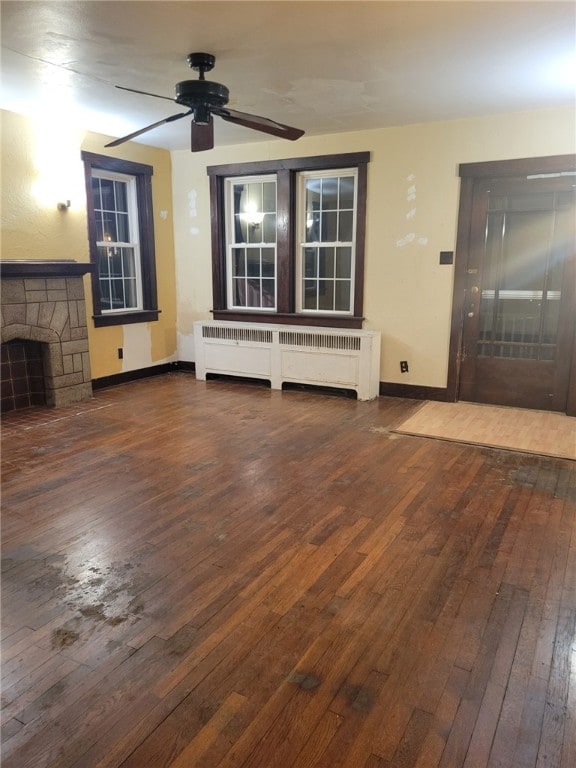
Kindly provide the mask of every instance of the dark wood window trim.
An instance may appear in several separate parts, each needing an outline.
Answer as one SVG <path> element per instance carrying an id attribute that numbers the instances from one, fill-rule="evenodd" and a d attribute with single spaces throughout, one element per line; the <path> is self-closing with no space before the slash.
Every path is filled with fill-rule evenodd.
<path id="1" fill-rule="evenodd" d="M 95 268 L 92 274 L 92 291 L 94 312 L 93 319 L 95 327 L 102 327 L 158 320 L 159 313 L 157 299 L 156 269 L 152 193 L 152 184 L 153 166 L 82 151 L 81 158 L 84 163 L 85 171 L 90 259 Z M 103 313 L 101 307 L 98 273 L 98 263 L 96 243 L 96 222 L 93 203 L 91 182 L 93 169 L 123 173 L 135 177 L 138 209 L 140 245 L 140 258 L 142 278 L 142 291 L 143 309 L 118 313 Z"/>
<path id="2" fill-rule="evenodd" d="M 364 259 L 366 220 L 367 166 L 370 159 L 370 152 L 361 152 L 334 155 L 318 156 L 213 166 L 207 168 L 210 184 L 213 297 L 213 315 L 215 319 L 350 328 L 362 328 L 363 317 Z M 296 182 L 298 172 L 316 170 L 334 170 L 353 167 L 357 169 L 357 203 L 354 304 L 353 315 L 328 314 L 324 315 L 299 313 L 295 312 L 295 264 Z M 277 179 L 277 259 L 278 279 L 277 312 L 227 309 L 226 280 L 225 211 L 224 188 L 226 179 L 245 176 L 275 174 Z"/>

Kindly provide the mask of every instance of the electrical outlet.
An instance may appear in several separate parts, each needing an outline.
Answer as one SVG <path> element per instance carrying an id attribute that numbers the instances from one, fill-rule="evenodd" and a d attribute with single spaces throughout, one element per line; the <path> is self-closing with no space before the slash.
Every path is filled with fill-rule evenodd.
<path id="1" fill-rule="evenodd" d="M 118 348 L 118 359 L 123 359 L 123 348 Z"/>
<path id="2" fill-rule="evenodd" d="M 400 361 L 400 369 L 402 373 L 405 373 L 409 371 L 408 361 Z"/>

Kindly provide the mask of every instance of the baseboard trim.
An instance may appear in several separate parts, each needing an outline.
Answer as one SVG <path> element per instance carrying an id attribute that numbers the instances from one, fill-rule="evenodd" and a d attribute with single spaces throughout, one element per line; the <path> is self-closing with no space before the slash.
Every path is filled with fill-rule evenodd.
<path id="1" fill-rule="evenodd" d="M 445 402 L 451 402 L 452 398 L 449 396 L 447 388 L 442 388 L 417 385 L 402 384 L 386 382 L 380 382 L 379 392 L 380 396 L 386 396 L 422 400 L 433 400 Z"/>
<path id="2" fill-rule="evenodd" d="M 195 363 L 190 361 L 177 361 L 107 376 L 92 380 L 92 386 L 94 390 L 101 389 L 146 378 L 165 374 L 176 371 L 195 372 Z M 385 382 L 380 382 L 379 389 L 379 396 L 385 396 L 421 400 L 434 400 L 446 402 L 452 401 L 447 388 L 441 388 Z"/>
<path id="3" fill-rule="evenodd" d="M 92 380 L 92 386 L 94 390 L 106 388 L 150 377 L 161 375 L 172 372 L 180 368 L 180 363 L 166 363 L 163 364 L 107 376 Z"/>

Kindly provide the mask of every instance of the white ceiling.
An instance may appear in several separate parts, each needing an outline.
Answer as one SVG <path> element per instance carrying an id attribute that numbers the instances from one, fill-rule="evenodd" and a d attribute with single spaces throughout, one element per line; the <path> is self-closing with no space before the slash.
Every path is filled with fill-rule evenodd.
<path id="1" fill-rule="evenodd" d="M 574 102 L 576 82 L 576 3 L 551 0 L 540 2 L 402 0 L 398 2 L 326 0 L 206 1 L 137 0 L 113 1 L 8 0 L 1 3 L 2 73 L 0 108 L 41 116 L 43 120 L 77 120 L 82 127 L 111 136 L 121 136 L 183 110 L 164 100 L 117 90 L 115 84 L 172 97 L 175 82 L 198 77 L 186 64 L 187 53 L 204 51 L 216 55 L 216 67 L 206 78 L 225 84 L 231 91 L 230 107 L 302 128 L 310 135 L 377 128 L 403 124 L 548 107 Z M 170 150 L 189 148 L 188 118 L 148 132 L 137 140 Z M 267 139 L 266 135 L 216 120 L 216 144 L 232 144 Z"/>

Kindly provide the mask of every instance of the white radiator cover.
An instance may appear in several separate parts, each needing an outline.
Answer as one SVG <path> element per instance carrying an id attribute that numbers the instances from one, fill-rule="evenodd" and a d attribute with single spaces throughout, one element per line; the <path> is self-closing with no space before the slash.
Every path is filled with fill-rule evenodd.
<path id="1" fill-rule="evenodd" d="M 205 380 L 208 373 L 232 375 L 270 380 L 272 388 L 281 389 L 284 382 L 310 384 L 355 390 L 359 400 L 371 400 L 379 395 L 380 348 L 380 333 L 371 331 L 284 325 L 219 321 L 199 321 L 194 323 L 196 379 Z"/>

